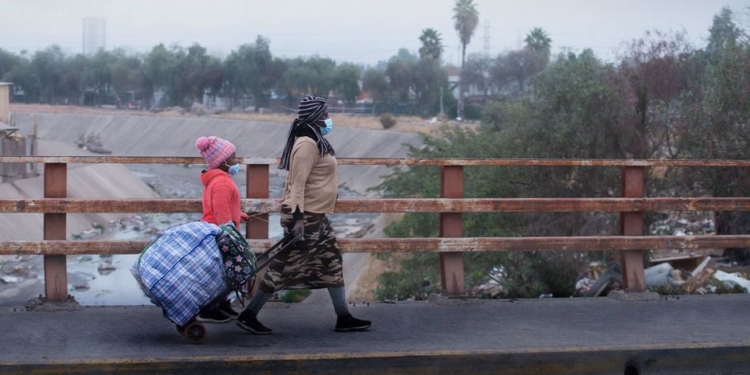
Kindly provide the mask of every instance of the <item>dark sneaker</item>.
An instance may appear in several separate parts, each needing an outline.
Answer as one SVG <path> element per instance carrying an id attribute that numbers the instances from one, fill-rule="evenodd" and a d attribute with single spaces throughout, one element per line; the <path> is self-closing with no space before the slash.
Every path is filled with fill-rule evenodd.
<path id="1" fill-rule="evenodd" d="M 217 310 L 221 312 L 223 314 L 228 318 L 232 319 L 236 319 L 239 315 L 239 313 L 237 312 L 232 308 L 231 303 L 229 300 L 224 300 L 219 303 Z"/>
<path id="2" fill-rule="evenodd" d="M 371 325 L 371 322 L 366 320 L 362 320 L 355 318 L 350 314 L 340 317 L 338 317 L 336 325 L 335 330 L 340 332 L 355 331 L 361 331 L 369 329 Z"/>
<path id="3" fill-rule="evenodd" d="M 237 319 L 237 326 L 248 332 L 258 335 L 271 334 L 273 331 L 269 328 L 265 327 L 262 323 L 259 322 L 256 316 L 251 313 L 247 312 L 242 312 Z"/>
<path id="4" fill-rule="evenodd" d="M 230 321 L 231 319 L 218 309 L 210 310 L 201 311 L 196 318 L 197 321 L 205 323 L 225 323 Z"/>

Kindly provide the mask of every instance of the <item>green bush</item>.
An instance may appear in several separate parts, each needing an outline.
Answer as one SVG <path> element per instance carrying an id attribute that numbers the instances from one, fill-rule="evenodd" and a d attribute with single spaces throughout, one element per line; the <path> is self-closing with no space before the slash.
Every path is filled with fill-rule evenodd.
<path id="1" fill-rule="evenodd" d="M 312 293 L 310 289 L 299 289 L 297 290 L 288 290 L 281 296 L 281 300 L 286 303 L 296 303 L 301 302 Z"/>
<path id="2" fill-rule="evenodd" d="M 405 300 L 409 299 L 420 300 L 426 299 L 430 293 L 441 291 L 440 283 L 439 254 L 435 253 L 421 253 L 419 254 L 410 254 L 399 261 L 400 266 L 400 270 L 395 272 L 391 271 L 385 272 L 378 276 L 378 285 L 375 291 L 375 298 L 380 301 L 387 300 Z"/>

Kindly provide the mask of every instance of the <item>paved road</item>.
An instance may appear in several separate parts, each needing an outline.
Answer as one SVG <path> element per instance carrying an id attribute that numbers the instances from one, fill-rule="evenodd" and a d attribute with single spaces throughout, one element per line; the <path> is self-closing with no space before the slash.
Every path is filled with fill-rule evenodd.
<path id="1" fill-rule="evenodd" d="M 750 298 L 747 294 L 669 297 L 650 301 L 621 301 L 606 297 L 596 298 L 526 300 L 440 300 L 431 302 L 374 303 L 350 307 L 353 315 L 374 321 L 371 331 L 351 333 L 335 333 L 332 307 L 327 304 L 295 304 L 271 303 L 261 312 L 260 319 L 276 331 L 267 337 L 250 335 L 231 324 L 210 326 L 208 339 L 201 345 L 188 345 L 156 307 L 89 307 L 74 311 L 54 311 L 54 305 L 46 304 L 31 312 L 21 308 L 3 308 L 0 312 L 0 326 L 4 327 L 0 346 L 0 374 L 21 372 L 58 373 L 63 369 L 80 373 L 202 373 L 210 369 L 224 373 L 239 373 L 271 371 L 275 374 L 338 373 L 362 374 L 401 373 L 531 374 L 536 373 L 577 374 L 750 374 Z"/>

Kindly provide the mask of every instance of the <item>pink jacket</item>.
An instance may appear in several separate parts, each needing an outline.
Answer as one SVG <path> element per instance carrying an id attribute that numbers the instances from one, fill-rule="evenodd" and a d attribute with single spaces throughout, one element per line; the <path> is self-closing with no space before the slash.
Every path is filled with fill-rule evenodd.
<path id="1" fill-rule="evenodd" d="M 221 225 L 231 221 L 238 229 L 242 219 L 248 216 L 241 211 L 239 191 L 236 185 L 229 174 L 219 169 L 210 169 L 202 172 L 200 176 L 204 188 L 202 200 L 203 212 L 201 220 L 210 223 Z"/>

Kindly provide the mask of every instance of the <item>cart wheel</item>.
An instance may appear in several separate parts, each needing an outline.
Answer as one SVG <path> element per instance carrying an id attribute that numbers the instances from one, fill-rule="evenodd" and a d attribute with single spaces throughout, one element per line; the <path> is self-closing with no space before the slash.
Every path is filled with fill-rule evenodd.
<path id="1" fill-rule="evenodd" d="M 187 341 L 192 344 L 198 344 L 202 343 L 205 339 L 207 335 L 207 331 L 205 327 L 202 323 L 198 322 L 191 322 L 186 325 L 180 332 Z M 180 330 L 179 326 L 177 330 Z"/>
<path id="2" fill-rule="evenodd" d="M 192 319 L 183 325 L 175 324 L 175 327 L 179 334 L 184 335 L 186 328 L 192 324 L 196 322 L 196 319 L 194 318 Z"/>

